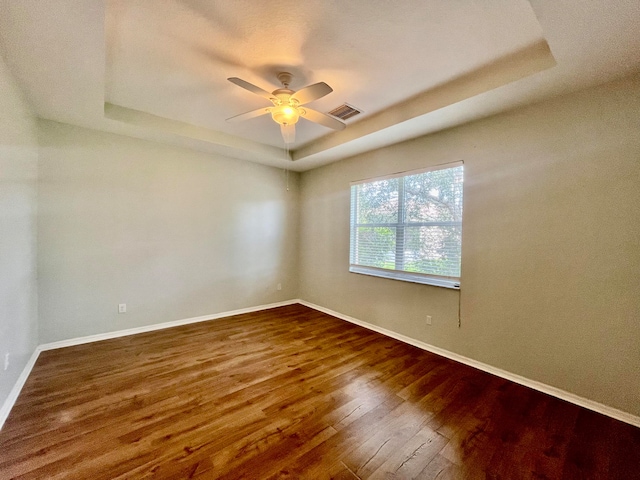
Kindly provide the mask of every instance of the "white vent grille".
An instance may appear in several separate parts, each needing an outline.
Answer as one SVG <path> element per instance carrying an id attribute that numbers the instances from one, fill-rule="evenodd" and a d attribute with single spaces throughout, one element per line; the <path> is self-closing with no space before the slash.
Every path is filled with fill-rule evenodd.
<path id="1" fill-rule="evenodd" d="M 346 103 L 328 112 L 329 114 L 342 120 L 346 120 L 355 116 L 363 112 L 350 105 Z"/>

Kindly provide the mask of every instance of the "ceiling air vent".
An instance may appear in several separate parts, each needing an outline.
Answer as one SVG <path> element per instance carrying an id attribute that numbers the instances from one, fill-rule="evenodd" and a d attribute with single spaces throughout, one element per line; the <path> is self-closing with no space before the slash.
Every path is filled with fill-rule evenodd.
<path id="1" fill-rule="evenodd" d="M 329 114 L 342 120 L 346 120 L 355 116 L 363 112 L 350 105 L 346 103 L 328 112 Z"/>

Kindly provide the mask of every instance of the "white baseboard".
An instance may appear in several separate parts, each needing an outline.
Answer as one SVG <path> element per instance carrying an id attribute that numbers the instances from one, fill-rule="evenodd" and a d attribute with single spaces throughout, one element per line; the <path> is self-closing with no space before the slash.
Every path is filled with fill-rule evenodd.
<path id="1" fill-rule="evenodd" d="M 262 305 L 208 315 L 155 324 L 99 334 L 65 340 L 45 344 L 38 346 L 42 351 L 55 349 L 78 345 L 127 336 L 170 328 L 200 322 L 214 320 L 236 315 L 249 313 L 294 304 L 299 302 L 298 298 L 286 301 Z"/>
<path id="2" fill-rule="evenodd" d="M 444 357 L 495 375 L 613 418 L 635 426 L 640 427 L 640 417 L 634 415 L 560 389 L 492 366 L 383 328 L 300 299 L 291 300 L 191 318 L 77 338 L 40 345 L 36 348 L 7 398 L 0 409 L 0 430 L 6 420 L 36 362 L 40 352 L 60 348 L 127 336 L 195 323 L 212 320 L 284 306 L 298 303 L 346 321 L 377 332 L 403 342 Z"/>
<path id="3" fill-rule="evenodd" d="M 0 409 L 0 428 L 1 430 L 21 391 L 35 364 L 41 351 L 39 347 L 37 347 L 32 354 L 5 401 Z"/>
<path id="4" fill-rule="evenodd" d="M 398 333 L 311 303 L 300 299 L 299 303 L 306 306 L 379 333 L 430 352 L 478 369 L 555 397 L 635 426 L 640 428 L 640 417 L 560 389 L 492 366 L 406 336 Z"/>

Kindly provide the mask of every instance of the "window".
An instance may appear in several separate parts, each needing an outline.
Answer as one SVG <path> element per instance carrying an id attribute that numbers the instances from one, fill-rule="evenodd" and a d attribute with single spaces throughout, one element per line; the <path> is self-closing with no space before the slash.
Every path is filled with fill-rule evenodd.
<path id="1" fill-rule="evenodd" d="M 451 288 L 460 288 L 463 187 L 463 166 L 460 162 L 423 170 L 351 183 L 350 268 L 351 272 L 378 276 Z"/>

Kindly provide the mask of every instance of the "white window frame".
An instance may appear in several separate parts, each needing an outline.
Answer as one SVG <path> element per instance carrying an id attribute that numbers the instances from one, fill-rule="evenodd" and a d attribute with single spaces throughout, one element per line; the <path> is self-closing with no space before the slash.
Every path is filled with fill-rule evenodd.
<path id="1" fill-rule="evenodd" d="M 355 181 L 350 183 L 351 200 L 350 228 L 350 265 L 349 269 L 350 273 L 362 274 L 441 287 L 453 289 L 460 289 L 460 278 L 412 272 L 402 271 L 404 244 L 404 229 L 406 225 L 404 207 L 404 182 L 399 182 L 398 195 L 398 223 L 391 223 L 377 224 L 373 223 L 365 224 L 354 223 L 357 210 L 357 201 L 354 186 L 366 183 L 370 183 L 393 178 L 402 178 L 418 174 L 463 166 L 465 162 L 459 161 L 422 169 L 402 172 L 384 176 Z M 356 229 L 361 226 L 382 226 L 396 228 L 396 244 L 395 269 L 380 268 L 355 264 L 351 262 L 355 257 L 355 239 Z M 454 225 L 462 226 L 462 222 L 410 222 L 411 227 L 421 226 Z"/>

